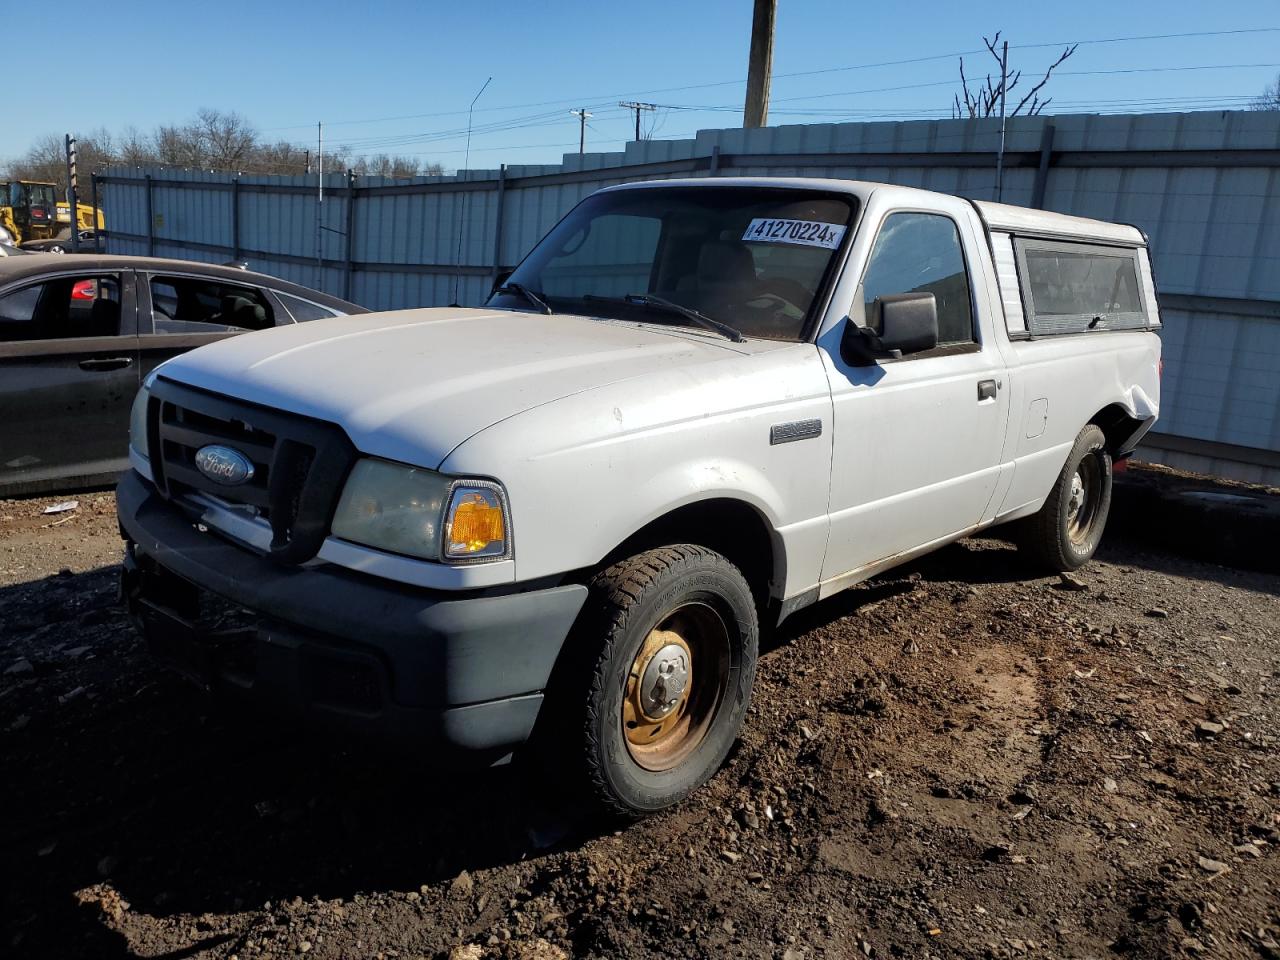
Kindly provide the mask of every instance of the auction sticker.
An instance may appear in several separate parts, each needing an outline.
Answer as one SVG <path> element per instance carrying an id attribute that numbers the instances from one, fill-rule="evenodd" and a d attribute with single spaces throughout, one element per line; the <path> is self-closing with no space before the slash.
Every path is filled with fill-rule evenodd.
<path id="1" fill-rule="evenodd" d="M 754 218 L 742 237 L 743 241 L 799 244 L 834 249 L 839 245 L 846 229 L 844 225 L 814 221 L 786 219 Z"/>

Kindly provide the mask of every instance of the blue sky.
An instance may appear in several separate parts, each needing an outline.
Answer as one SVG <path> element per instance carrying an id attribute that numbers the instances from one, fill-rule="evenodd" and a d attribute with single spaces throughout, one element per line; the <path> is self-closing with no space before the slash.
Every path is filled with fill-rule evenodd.
<path id="1" fill-rule="evenodd" d="M 670 138 L 741 122 L 752 0 L 654 0 L 625 4 L 536 0 L 457 3 L 258 0 L 89 3 L 70 0 L 60 4 L 50 27 L 88 56 L 73 71 L 49 63 L 35 79 L 12 77 L 0 133 L 0 159 L 21 154 L 38 135 L 183 122 L 202 106 L 239 111 L 267 138 L 314 142 L 316 120 L 325 120 L 327 142 L 349 144 L 355 152 L 411 153 L 453 168 L 462 164 L 467 105 L 489 75 L 492 81 L 477 104 L 470 166 L 555 161 L 577 148 L 577 121 L 567 110 L 585 105 L 595 114 L 587 133 L 588 149 L 619 150 L 632 133 L 633 116 L 616 105 L 619 99 L 640 99 L 664 106 L 644 119 L 656 138 Z M 1079 0 L 1069 3 L 839 2 L 779 0 L 770 124 L 945 113 L 957 86 L 956 57 L 884 66 L 868 65 L 978 49 L 983 35 L 1002 28 L 1011 45 L 1193 32 L 1280 28 L 1280 9 L 1273 0 L 1137 2 Z M 1083 45 L 1051 83 L 1052 112 L 1145 111 L 1224 105 L 1255 95 L 1280 72 L 1280 31 Z M 1011 48 L 1011 60 L 1031 74 L 1057 56 L 1057 47 Z M 985 51 L 967 61 L 987 70 Z"/>

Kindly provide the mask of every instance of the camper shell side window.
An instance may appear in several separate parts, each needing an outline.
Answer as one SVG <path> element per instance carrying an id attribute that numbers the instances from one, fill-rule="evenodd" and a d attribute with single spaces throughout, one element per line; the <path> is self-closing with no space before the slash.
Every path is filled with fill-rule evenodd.
<path id="1" fill-rule="evenodd" d="M 1112 330 L 1151 329 L 1158 325 L 1156 308 L 1147 278 L 1146 261 L 1139 248 L 1085 242 L 1013 236 L 1012 244 L 1027 333 L 1033 337 Z"/>

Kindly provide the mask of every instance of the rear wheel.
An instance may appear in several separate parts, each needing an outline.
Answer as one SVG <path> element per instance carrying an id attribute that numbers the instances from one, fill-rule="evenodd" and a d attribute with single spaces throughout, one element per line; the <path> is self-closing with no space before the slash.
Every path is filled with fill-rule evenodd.
<path id="1" fill-rule="evenodd" d="M 592 580 L 590 598 L 576 638 L 581 656 L 576 708 L 568 705 L 577 722 L 562 728 L 573 738 L 590 797 L 608 813 L 633 817 L 658 811 L 678 802 L 716 773 L 738 734 L 748 705 L 756 667 L 758 628 L 754 598 L 741 572 L 722 556 L 698 545 L 677 545 L 647 551 L 608 567 Z"/>
<path id="2" fill-rule="evenodd" d="M 1106 437 L 1098 426 L 1090 424 L 1082 430 L 1047 500 L 1038 513 L 1024 521 L 1022 544 L 1041 564 L 1054 571 L 1065 572 L 1079 568 L 1091 558 L 1099 545 L 1109 513 L 1112 491 L 1112 460 L 1106 448 Z"/>

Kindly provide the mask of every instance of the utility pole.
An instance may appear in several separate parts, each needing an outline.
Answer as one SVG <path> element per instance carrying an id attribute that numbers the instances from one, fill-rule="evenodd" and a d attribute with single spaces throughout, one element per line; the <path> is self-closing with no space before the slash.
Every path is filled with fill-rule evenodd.
<path id="1" fill-rule="evenodd" d="M 587 112 L 585 108 L 577 110 L 571 110 L 570 113 L 578 117 L 580 121 L 580 138 L 579 153 L 580 157 L 584 153 L 585 141 L 585 129 L 587 120 L 593 117 L 593 114 Z"/>
<path id="2" fill-rule="evenodd" d="M 749 67 L 743 124 L 743 128 L 756 128 L 765 126 L 767 121 L 777 0 L 755 0 L 749 58 Z"/>
<path id="3" fill-rule="evenodd" d="M 1007 57 L 1008 43 L 1006 39 L 1002 45 L 1001 68 L 1000 107 L 1000 137 L 999 152 L 997 158 L 996 185 L 996 202 L 1002 201 L 1003 164 L 1004 158 L 1006 137 Z"/>
<path id="4" fill-rule="evenodd" d="M 619 103 L 619 106 L 628 109 L 633 110 L 635 114 L 635 139 L 637 142 L 641 140 L 641 111 L 648 111 L 652 112 L 656 110 L 656 105 L 651 103 L 638 102 L 632 101 L 624 101 Z"/>
<path id="5" fill-rule="evenodd" d="M 69 208 L 71 235 L 71 247 L 73 252 L 79 253 L 79 233 L 77 211 L 78 213 L 76 140 L 69 132 L 65 138 L 68 183 L 67 190 L 67 197 Z M 56 208 L 53 215 L 56 229 Z"/>

